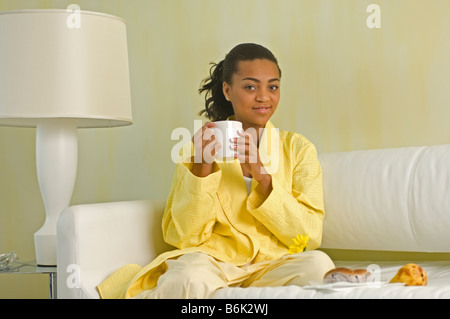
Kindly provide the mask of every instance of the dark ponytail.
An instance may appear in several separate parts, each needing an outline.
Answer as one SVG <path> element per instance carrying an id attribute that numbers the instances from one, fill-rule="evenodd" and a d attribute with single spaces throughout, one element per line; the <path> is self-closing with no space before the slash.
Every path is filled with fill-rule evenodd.
<path id="1" fill-rule="evenodd" d="M 234 114 L 231 102 L 227 101 L 223 93 L 223 67 L 224 61 L 222 61 L 217 64 L 213 63 L 210 69 L 210 76 L 203 81 L 199 93 L 206 91 L 205 98 L 205 108 L 198 114 L 201 115 L 206 112 L 206 117 L 214 121 L 225 120 L 230 116 Z"/>
<path id="2" fill-rule="evenodd" d="M 223 82 L 231 83 L 232 75 L 237 72 L 238 62 L 243 61 L 249 61 L 257 59 L 265 59 L 273 62 L 277 65 L 281 78 L 281 71 L 278 65 L 278 62 L 274 55 L 267 49 L 261 45 L 250 43 L 246 43 L 238 45 L 234 48 L 226 55 L 225 59 L 217 64 L 213 63 L 211 68 L 209 77 L 202 81 L 199 93 L 206 92 L 205 97 L 205 108 L 198 114 L 202 116 L 205 112 L 207 118 L 214 121 L 226 120 L 229 116 L 234 115 L 234 111 L 231 102 L 227 101 L 223 93 Z"/>

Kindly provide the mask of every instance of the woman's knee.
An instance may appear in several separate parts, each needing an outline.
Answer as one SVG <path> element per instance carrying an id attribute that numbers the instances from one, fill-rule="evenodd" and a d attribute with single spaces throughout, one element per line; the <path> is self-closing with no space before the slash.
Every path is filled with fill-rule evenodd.
<path id="1" fill-rule="evenodd" d="M 288 280 L 284 285 L 293 285 L 304 286 L 309 284 L 321 282 L 324 276 L 327 272 L 335 267 L 334 263 L 326 253 L 316 250 L 303 252 L 295 255 L 290 255 L 286 264 L 286 272 L 289 273 Z"/>
<path id="2" fill-rule="evenodd" d="M 299 255 L 304 254 L 303 257 L 307 259 L 304 271 L 309 274 L 307 276 L 313 281 L 321 281 L 327 272 L 335 267 L 334 263 L 330 257 L 325 253 L 321 251 L 317 250 L 310 251 L 304 252 Z"/>
<path id="3" fill-rule="evenodd" d="M 311 255 L 311 263 L 315 264 L 318 267 L 322 269 L 328 269 L 327 271 L 331 269 L 335 268 L 334 262 L 332 260 L 327 254 L 319 250 L 315 250 L 307 252 Z"/>

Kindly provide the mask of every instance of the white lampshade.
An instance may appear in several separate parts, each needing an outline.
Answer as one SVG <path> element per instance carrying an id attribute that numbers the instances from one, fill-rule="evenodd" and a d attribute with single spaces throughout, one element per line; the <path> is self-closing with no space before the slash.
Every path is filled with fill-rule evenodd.
<path id="1" fill-rule="evenodd" d="M 0 12 L 0 125 L 13 126 L 36 127 L 36 159 L 38 180 L 46 212 L 46 219 L 43 226 L 34 234 L 37 264 L 42 265 L 56 265 L 56 226 L 58 215 L 69 206 L 76 178 L 78 149 L 77 128 L 107 127 L 128 125 L 132 123 L 126 28 L 124 21 L 117 17 L 105 14 L 78 10 L 19 10 Z"/>
<path id="2" fill-rule="evenodd" d="M 61 10 L 17 10 L 0 12 L 0 125 L 34 127 L 38 119 L 47 118 L 76 118 L 78 127 L 106 127 L 127 125 L 132 123 L 126 27 L 122 18 L 100 13 L 81 11 L 76 12 Z M 74 14 L 79 14 L 78 26 L 71 28 L 69 23 Z"/>

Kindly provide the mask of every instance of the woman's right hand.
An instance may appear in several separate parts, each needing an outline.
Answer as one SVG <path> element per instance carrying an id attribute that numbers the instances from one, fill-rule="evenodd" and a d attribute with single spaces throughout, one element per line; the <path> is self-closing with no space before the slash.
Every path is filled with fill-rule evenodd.
<path id="1" fill-rule="evenodd" d="M 217 140 L 212 129 L 216 125 L 212 122 L 207 122 L 202 128 L 195 133 L 192 140 L 194 145 L 195 153 L 194 160 L 194 164 L 192 168 L 192 173 L 197 176 L 202 177 L 208 176 L 212 171 L 212 165 L 214 161 L 216 152 L 222 147 L 221 143 Z"/>

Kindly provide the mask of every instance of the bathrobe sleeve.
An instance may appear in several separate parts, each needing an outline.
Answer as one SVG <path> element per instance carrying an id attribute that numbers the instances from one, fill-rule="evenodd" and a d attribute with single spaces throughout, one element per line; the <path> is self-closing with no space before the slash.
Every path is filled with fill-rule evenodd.
<path id="1" fill-rule="evenodd" d="M 324 214 L 322 172 L 314 144 L 304 139 L 297 140 L 290 149 L 285 148 L 283 156 L 285 156 L 284 167 L 280 167 L 281 170 L 290 170 L 292 174 L 292 185 L 285 179 L 278 174 L 272 174 L 272 193 L 265 199 L 258 186 L 253 190 L 249 196 L 247 203 L 247 207 L 251 214 L 259 221 L 285 245 L 288 246 L 293 244 L 292 238 L 295 238 L 297 234 L 304 235 L 308 234 L 310 239 L 306 250 L 312 250 L 320 247 L 322 236 L 322 227 Z M 286 176 L 286 173 L 280 175 Z"/>
<path id="2" fill-rule="evenodd" d="M 206 177 L 202 178 L 195 176 L 190 170 L 193 164 L 181 162 L 177 165 L 162 222 L 163 235 L 166 242 L 180 249 L 197 246 L 203 243 L 211 237 L 212 232 L 216 219 L 218 205 L 217 198 L 217 190 L 219 186 L 222 172 L 214 162 L 213 173 Z"/>

